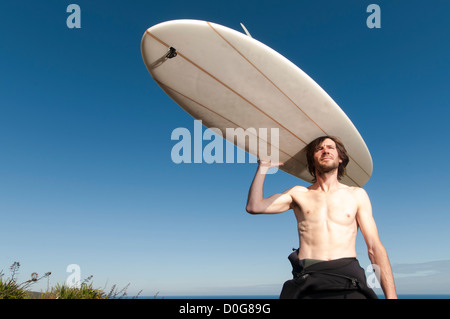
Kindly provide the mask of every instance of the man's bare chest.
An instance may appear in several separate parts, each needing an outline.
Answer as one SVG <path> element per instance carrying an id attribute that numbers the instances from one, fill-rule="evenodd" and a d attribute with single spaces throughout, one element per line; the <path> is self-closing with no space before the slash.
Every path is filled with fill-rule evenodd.
<path id="1" fill-rule="evenodd" d="M 294 197 L 295 204 L 294 209 L 296 216 L 299 221 L 318 222 L 330 221 L 339 224 L 348 224 L 354 222 L 358 207 L 357 202 L 352 193 L 346 190 L 339 190 L 329 193 L 314 191 L 309 191 Z"/>

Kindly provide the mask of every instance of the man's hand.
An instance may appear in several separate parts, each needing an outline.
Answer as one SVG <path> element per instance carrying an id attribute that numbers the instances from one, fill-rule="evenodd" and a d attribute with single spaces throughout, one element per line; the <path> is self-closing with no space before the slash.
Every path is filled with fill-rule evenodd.
<path id="1" fill-rule="evenodd" d="M 284 165 L 284 163 L 280 162 L 274 162 L 270 161 L 258 160 L 258 172 L 262 174 L 266 174 L 270 168 L 277 167 Z"/>

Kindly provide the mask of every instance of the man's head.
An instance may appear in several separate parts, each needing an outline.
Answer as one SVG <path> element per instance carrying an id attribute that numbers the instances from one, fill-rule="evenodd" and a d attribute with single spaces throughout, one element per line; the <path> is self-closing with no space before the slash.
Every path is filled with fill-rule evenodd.
<path id="1" fill-rule="evenodd" d="M 349 161 L 349 158 L 346 150 L 343 144 L 338 138 L 330 136 L 322 136 L 309 143 L 306 148 L 307 154 L 306 153 L 308 168 L 309 171 L 314 178 L 314 183 L 316 180 L 316 169 L 318 174 L 327 173 L 336 169 L 338 170 L 338 179 L 340 180 L 345 173 L 345 169 Z"/>

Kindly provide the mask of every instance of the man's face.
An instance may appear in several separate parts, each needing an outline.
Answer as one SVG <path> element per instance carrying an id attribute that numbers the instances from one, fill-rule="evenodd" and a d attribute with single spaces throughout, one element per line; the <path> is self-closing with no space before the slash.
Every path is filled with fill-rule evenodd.
<path id="1" fill-rule="evenodd" d="M 318 146 L 316 148 L 314 155 L 315 166 L 319 173 L 327 173 L 339 167 L 339 163 L 343 163 L 339 156 L 336 146 L 335 142 L 332 140 L 327 138 Z"/>

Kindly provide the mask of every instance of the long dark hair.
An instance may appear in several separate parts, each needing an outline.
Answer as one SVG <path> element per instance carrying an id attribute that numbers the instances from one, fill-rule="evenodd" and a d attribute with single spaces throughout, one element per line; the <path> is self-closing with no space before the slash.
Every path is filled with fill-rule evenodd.
<path id="1" fill-rule="evenodd" d="M 316 180 L 316 175 L 314 163 L 314 154 L 318 146 L 326 139 L 330 139 L 335 142 L 339 157 L 342 161 L 342 163 L 339 163 L 338 172 L 338 181 L 345 175 L 345 168 L 349 162 L 349 158 L 346 150 L 343 144 L 337 137 L 331 136 L 322 136 L 317 138 L 311 142 L 306 146 L 306 155 L 307 159 L 308 169 L 310 173 L 314 178 L 314 183 Z"/>

